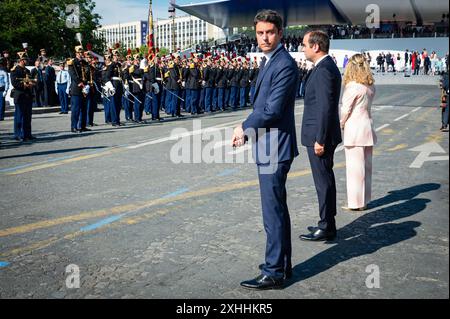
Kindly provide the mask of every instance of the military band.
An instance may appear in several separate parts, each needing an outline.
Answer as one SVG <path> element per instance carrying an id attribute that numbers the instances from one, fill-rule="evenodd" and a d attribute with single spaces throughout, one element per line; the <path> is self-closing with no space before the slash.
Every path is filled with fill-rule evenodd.
<path id="1" fill-rule="evenodd" d="M 45 50 L 41 50 L 41 54 L 35 62 L 35 67 L 30 71 L 26 68 L 27 60 L 26 52 L 19 52 L 20 56 L 17 65 L 11 69 L 11 79 L 14 90 L 14 99 L 17 103 L 15 115 L 15 139 L 20 140 L 33 140 L 31 132 L 31 115 L 32 105 L 41 106 L 45 104 L 43 86 L 52 87 L 58 95 L 61 108 L 60 114 L 68 114 L 68 105 L 70 99 L 71 111 L 70 130 L 74 133 L 90 131 L 86 126 L 95 126 L 94 117 L 98 101 L 104 106 L 105 123 L 116 127 L 124 125 L 120 119 L 120 111 L 124 109 L 126 122 L 145 123 L 144 114 L 151 117 L 151 121 L 163 121 L 160 114 L 163 110 L 170 117 L 182 117 L 182 112 L 194 115 L 247 107 L 251 105 L 259 69 L 256 59 L 251 64 L 248 58 L 232 57 L 224 55 L 216 56 L 191 53 L 190 58 L 171 55 L 162 58 L 154 54 L 144 57 L 138 50 L 134 55 L 130 49 L 126 57 L 122 58 L 118 49 L 109 49 L 104 55 L 103 64 L 80 44 L 74 51 L 75 57 L 67 59 L 59 64 L 60 70 L 55 75 L 51 59 L 47 58 Z M 42 64 L 47 65 L 46 72 L 47 76 L 42 73 Z M 46 78 L 52 81 L 44 85 Z M 5 69 L 9 67 L 9 59 Z"/>

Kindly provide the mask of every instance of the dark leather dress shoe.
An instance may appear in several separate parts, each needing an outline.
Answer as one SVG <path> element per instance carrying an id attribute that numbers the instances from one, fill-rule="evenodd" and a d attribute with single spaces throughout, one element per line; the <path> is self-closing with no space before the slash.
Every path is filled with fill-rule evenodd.
<path id="1" fill-rule="evenodd" d="M 251 289 L 259 290 L 278 289 L 282 289 L 284 284 L 284 280 L 283 278 L 279 279 L 269 276 L 265 275 L 260 275 L 254 279 L 246 281 L 242 281 L 240 285 L 246 288 Z"/>
<path id="2" fill-rule="evenodd" d="M 285 269 L 284 277 L 285 281 L 287 279 L 291 279 L 293 274 L 292 271 L 292 269 L 287 269 L 286 271 Z M 262 270 L 264 265 L 265 264 L 261 264 L 258 266 L 259 270 Z"/>
<path id="3" fill-rule="evenodd" d="M 320 229 L 319 227 L 315 226 L 308 226 L 307 229 L 309 231 L 312 233 Z"/>
<path id="4" fill-rule="evenodd" d="M 320 229 L 316 230 L 316 231 L 306 235 L 301 235 L 298 237 L 302 240 L 309 241 L 326 241 L 335 239 L 336 235 L 336 231 L 328 231 Z"/>

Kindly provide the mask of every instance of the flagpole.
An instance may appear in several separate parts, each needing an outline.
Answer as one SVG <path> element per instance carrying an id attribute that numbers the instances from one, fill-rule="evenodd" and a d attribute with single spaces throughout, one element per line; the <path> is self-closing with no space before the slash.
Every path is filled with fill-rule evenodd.
<path id="1" fill-rule="evenodd" d="M 148 39 L 147 43 L 148 47 L 148 53 L 149 59 L 152 59 L 152 55 L 154 54 L 154 50 L 153 45 L 154 45 L 153 40 L 153 21 L 152 4 L 152 0 L 149 0 L 149 7 L 148 26 Z"/>

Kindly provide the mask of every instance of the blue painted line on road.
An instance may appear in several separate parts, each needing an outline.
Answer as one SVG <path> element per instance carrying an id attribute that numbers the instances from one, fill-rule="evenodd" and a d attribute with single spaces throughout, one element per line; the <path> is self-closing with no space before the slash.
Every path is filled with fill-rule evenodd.
<path id="1" fill-rule="evenodd" d="M 181 188 L 176 191 L 168 194 L 164 196 L 163 197 L 163 198 L 167 198 L 176 196 L 186 192 L 190 189 L 188 188 Z"/>
<path id="2" fill-rule="evenodd" d="M 122 215 L 113 216 L 102 220 L 94 224 L 89 225 L 80 229 L 80 231 L 87 232 L 87 231 L 91 231 L 104 226 L 110 224 L 123 218 L 126 214 L 120 214 Z"/>
<path id="3" fill-rule="evenodd" d="M 11 263 L 5 262 L 0 262 L 0 268 L 9 266 L 10 264 Z"/>
<path id="4" fill-rule="evenodd" d="M 0 173 L 4 173 L 18 170 L 24 168 L 29 167 L 34 165 L 36 164 L 27 164 L 23 165 L 9 168 L 0 169 Z"/>
<path id="5" fill-rule="evenodd" d="M 231 175 L 237 172 L 240 169 L 225 169 L 225 170 L 218 174 L 217 176 L 221 177 Z"/>

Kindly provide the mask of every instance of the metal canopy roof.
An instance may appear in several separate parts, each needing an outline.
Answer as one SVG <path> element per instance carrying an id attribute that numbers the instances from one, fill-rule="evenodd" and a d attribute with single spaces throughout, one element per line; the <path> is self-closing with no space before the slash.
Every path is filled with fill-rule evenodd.
<path id="1" fill-rule="evenodd" d="M 219 27 L 224 28 L 251 26 L 256 13 L 261 9 L 273 9 L 279 12 L 284 18 L 285 26 L 298 25 L 339 24 L 349 24 L 358 25 L 365 24 L 368 13 L 366 9 L 369 4 L 379 5 L 381 21 L 392 21 L 395 13 L 395 21 L 407 21 L 418 23 L 440 22 L 443 14 L 448 14 L 449 10 L 448 0 L 433 0 L 431 5 L 430 0 L 302 0 L 221 0 L 216 1 L 185 5 L 174 5 L 179 9 Z"/>

